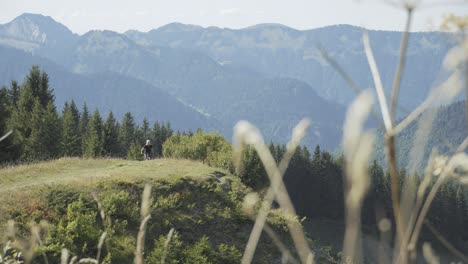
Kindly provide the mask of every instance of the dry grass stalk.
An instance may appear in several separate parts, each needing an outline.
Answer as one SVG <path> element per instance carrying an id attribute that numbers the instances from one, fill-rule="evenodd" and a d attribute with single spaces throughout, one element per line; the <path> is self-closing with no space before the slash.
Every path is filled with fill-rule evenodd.
<path id="1" fill-rule="evenodd" d="M 106 238 L 107 234 L 107 232 L 103 232 L 101 236 L 100 235 L 100 239 L 98 245 L 98 249 L 97 253 L 96 260 L 99 262 L 101 255 L 102 247 Z"/>
<path id="2" fill-rule="evenodd" d="M 0 142 L 7 138 L 7 137 L 13 133 L 13 131 L 11 130 L 9 131 L 4 135 L 1 137 L 0 138 Z"/>
<path id="3" fill-rule="evenodd" d="M 404 232 L 400 212 L 399 184 L 399 176 L 396 158 L 396 148 L 394 135 L 390 133 L 393 129 L 393 120 L 388 109 L 387 102 L 380 76 L 373 54 L 370 44 L 369 36 L 366 32 L 363 37 L 363 41 L 366 54 L 373 78 L 382 115 L 384 122 L 386 132 L 385 137 L 386 153 L 391 181 L 391 194 L 394 217 L 395 217 L 397 236 L 402 237 Z"/>
<path id="4" fill-rule="evenodd" d="M 135 253 L 134 264 L 144 264 L 144 249 L 145 237 L 146 227 L 147 223 L 151 217 L 149 212 L 151 205 L 151 184 L 146 184 L 143 191 L 142 200 L 140 211 L 141 219 L 142 219 L 137 237 L 137 244 Z"/>
<path id="5" fill-rule="evenodd" d="M 99 213 L 105 229 L 107 230 L 107 228 L 111 225 L 111 221 L 110 217 L 106 217 L 106 215 L 103 208 L 101 203 L 98 198 L 95 192 L 92 192 L 91 194 L 93 198 L 96 202 L 98 206 Z M 97 254 L 96 258 L 99 262 L 101 256 L 102 248 L 104 242 L 106 242 L 106 246 L 108 253 L 110 248 L 108 241 L 106 240 L 107 236 L 107 231 L 104 231 L 101 236 L 99 241 Z"/>
<path id="6" fill-rule="evenodd" d="M 48 225 L 47 221 L 42 221 L 38 224 L 40 225 L 35 225 L 35 228 L 32 228 L 32 232 L 31 235 L 36 239 L 40 247 L 44 246 L 44 244 L 41 238 L 41 233 L 42 231 L 47 232 L 48 230 Z M 47 264 L 49 263 L 47 256 L 44 251 L 42 255 L 43 257 L 44 263 Z"/>
<path id="7" fill-rule="evenodd" d="M 76 256 L 72 257 L 72 259 L 70 260 L 70 264 L 74 264 L 77 260 L 78 259 L 77 256 Z"/>
<path id="8" fill-rule="evenodd" d="M 439 156 L 433 151 L 429 158 L 428 164 L 426 167 L 423 180 L 420 184 L 417 191 L 416 196 L 416 200 L 413 207 L 407 223 L 408 228 L 406 230 L 404 236 L 401 241 L 398 250 L 394 253 L 398 254 L 396 258 L 396 263 L 398 263 L 403 259 L 407 260 L 407 243 L 408 243 L 418 214 L 422 205 L 424 199 L 424 195 L 432 180 L 434 171 L 436 166 L 436 160 Z"/>
<path id="9" fill-rule="evenodd" d="M 265 222 L 263 229 L 273 242 L 280 251 L 282 255 L 282 263 L 300 263 L 294 257 L 288 248 L 284 244 L 274 230 Z M 255 208 L 258 203 L 259 199 L 257 192 L 251 192 L 246 195 L 243 202 L 242 209 L 245 215 L 249 217 L 253 221 L 257 221 L 258 217 L 255 217 Z"/>
<path id="10" fill-rule="evenodd" d="M 394 256 L 400 256 L 396 259 L 403 259 L 405 262 L 407 258 L 407 253 L 406 249 L 410 233 L 412 232 L 416 216 L 419 211 L 425 190 L 430 182 L 432 170 L 426 171 L 423 182 L 418 188 L 417 183 L 416 175 L 412 174 L 404 180 L 401 203 L 401 213 L 404 225 L 404 235 L 396 242 L 394 250 Z M 418 126 L 410 153 L 409 164 L 410 171 L 414 172 L 418 171 L 424 155 L 425 148 L 429 139 L 429 134 L 432 129 L 432 125 L 437 109 L 431 109 L 424 113 L 418 123 Z M 421 186 L 423 190 L 418 190 Z"/>
<path id="11" fill-rule="evenodd" d="M 96 264 L 100 263 L 95 259 L 89 258 L 84 258 L 82 259 L 81 259 L 77 262 L 80 263 L 92 263 Z"/>
<path id="12" fill-rule="evenodd" d="M 380 107 L 384 124 L 386 131 L 391 131 L 392 125 L 391 118 L 386 99 L 382 83 L 378 69 L 370 44 L 369 36 L 366 31 L 363 36 L 363 41 L 366 55 L 371 71 Z"/>
<path id="13" fill-rule="evenodd" d="M 278 192 L 278 190 L 273 188 L 273 184 L 268 190 L 265 196 L 260 210 L 257 217 L 246 247 L 246 254 L 244 254 L 246 263 L 250 263 L 253 257 L 254 252 L 264 226 L 268 214 L 271 208 L 272 203 L 275 196 Z M 287 150 L 282 160 L 280 161 L 279 170 L 280 177 L 282 178 L 293 155 L 300 142 L 304 136 L 310 122 L 307 120 L 302 120 L 294 129 L 292 138 L 287 146 Z M 283 193 L 286 191 L 282 188 L 281 193 Z"/>
<path id="14" fill-rule="evenodd" d="M 407 19 L 406 24 L 401 43 L 399 53 L 399 61 L 393 83 L 390 108 L 390 113 L 393 118 L 395 117 L 398 97 L 399 91 L 401 85 L 402 75 L 406 60 L 406 53 L 408 44 L 410 27 L 411 27 L 412 18 L 414 7 L 413 5 L 407 5 L 406 12 L 407 10 Z M 394 122 L 394 119 L 391 121 Z"/>
<path id="15" fill-rule="evenodd" d="M 423 255 L 428 264 L 439 264 L 440 262 L 439 258 L 437 256 L 434 252 L 431 246 L 428 242 L 425 242 L 423 245 L 422 249 L 423 251 Z"/>
<path id="16" fill-rule="evenodd" d="M 100 202 L 95 192 L 92 192 L 91 194 L 93 198 L 96 202 L 98 206 L 98 208 L 100 215 L 101 219 L 103 222 L 103 224 L 105 224 L 106 216 L 101 203 Z"/>
<path id="17" fill-rule="evenodd" d="M 246 121 L 239 121 L 234 128 L 235 131 L 233 140 L 234 154 L 234 162 L 239 168 L 242 150 L 244 144 L 248 144 L 253 146 L 257 152 L 264 166 L 271 183 L 270 187 L 272 199 L 275 197 L 281 207 L 285 212 L 287 216 L 295 216 L 296 213 L 282 180 L 283 173 L 281 173 L 281 170 L 285 171 L 289 162 L 288 156 L 295 154 L 289 152 L 295 149 L 304 135 L 305 131 L 308 126 L 308 121 L 301 121 L 296 127 L 293 132 L 293 136 L 291 141 L 288 145 L 288 149 L 285 155 L 283 165 L 280 164 L 281 169 L 277 165 L 274 159 L 265 143 L 258 129 Z M 288 226 L 295 246 L 297 250 L 302 263 L 313 263 L 313 254 L 310 250 L 301 225 L 296 221 L 288 221 Z M 265 211 L 261 209 L 257 218 L 256 223 L 253 228 L 242 259 L 242 263 L 251 263 L 260 236 L 269 210 Z M 267 208 L 271 207 L 271 201 L 265 201 L 262 207 Z"/>
<path id="18" fill-rule="evenodd" d="M 380 233 L 380 237 L 378 253 L 378 263 L 383 264 L 389 264 L 391 263 L 391 259 L 388 252 L 390 252 L 391 230 L 391 221 L 387 218 L 382 218 L 376 223 L 378 223 L 377 227 L 378 227 Z"/>
<path id="19" fill-rule="evenodd" d="M 461 89 L 460 81 L 461 77 L 460 71 L 456 71 L 443 83 L 433 90 L 427 98 L 411 113 L 406 117 L 398 124 L 395 127 L 390 133 L 391 135 L 395 135 L 399 133 L 415 120 L 436 101 L 440 103 L 447 103 L 451 101 L 455 97 L 458 95 Z"/>
<path id="20" fill-rule="evenodd" d="M 163 254 L 161 258 L 161 264 L 164 264 L 167 256 L 168 248 L 169 250 L 169 245 L 175 230 L 174 228 L 171 228 L 167 236 L 166 242 L 165 242 Z"/>
<path id="21" fill-rule="evenodd" d="M 458 153 L 450 158 L 443 158 L 440 165 L 436 165 L 435 169 L 432 173 L 439 176 L 437 180 L 427 196 L 425 200 L 414 227 L 413 232 L 409 241 L 408 246 L 408 251 L 414 255 L 415 255 L 416 245 L 418 239 L 422 228 L 423 223 L 426 217 L 430 207 L 438 191 L 447 178 L 453 176 L 456 169 L 461 167 L 462 168 L 468 168 L 468 156 L 464 153 Z"/>
<path id="22" fill-rule="evenodd" d="M 361 93 L 363 89 L 351 78 L 349 74 L 347 74 L 345 70 L 329 55 L 327 51 L 320 47 L 319 48 L 319 52 L 320 51 L 322 56 L 339 74 L 346 82 L 352 89 L 356 96 L 357 96 Z M 379 124 L 379 126 L 383 127 L 383 124 L 381 119 L 373 107 L 372 112 L 372 114 L 374 118 Z"/>
<path id="23" fill-rule="evenodd" d="M 361 209 L 362 203 L 370 185 L 368 170 L 368 163 L 373 148 L 374 136 L 372 133 L 363 131 L 363 126 L 372 108 L 373 102 L 372 96 L 368 90 L 359 95 L 357 99 L 352 103 L 347 113 L 344 125 L 343 144 L 345 159 L 345 169 L 346 173 L 345 184 L 345 205 L 346 225 L 343 246 L 343 262 L 362 263 L 361 236 L 360 234 L 361 230 Z"/>
<path id="24" fill-rule="evenodd" d="M 465 263 L 468 263 L 468 257 L 461 252 L 457 249 L 441 234 L 426 220 L 424 222 L 425 225 L 434 236 L 449 250 L 452 254 L 460 259 Z"/>
<path id="25" fill-rule="evenodd" d="M 62 248 L 61 253 L 61 264 L 67 264 L 68 262 L 69 257 L 69 253 L 67 249 L 66 248 Z"/>
<path id="26" fill-rule="evenodd" d="M 464 69 L 464 73 L 466 77 L 465 80 L 465 100 L 466 100 L 465 104 L 466 114 L 468 111 L 468 41 L 466 32 L 465 32 L 468 28 L 468 16 L 460 17 L 453 15 L 446 18 L 442 26 L 443 29 L 448 30 L 455 30 L 459 32 L 461 37 L 461 44 L 459 48 L 455 48 L 454 51 L 458 53 L 454 57 L 455 60 L 460 60 L 463 65 Z M 468 114 L 467 114 L 466 119 L 467 127 L 468 129 Z"/>

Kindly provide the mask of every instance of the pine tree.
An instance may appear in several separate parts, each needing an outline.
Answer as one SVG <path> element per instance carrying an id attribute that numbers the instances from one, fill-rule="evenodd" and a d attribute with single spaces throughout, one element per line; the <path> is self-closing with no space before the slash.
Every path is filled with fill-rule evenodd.
<path id="1" fill-rule="evenodd" d="M 102 139 L 103 131 L 103 122 L 98 110 L 95 110 L 93 117 L 89 120 L 88 125 L 84 147 L 83 153 L 85 157 L 95 158 L 101 156 L 103 152 L 103 137 Z"/>
<path id="2" fill-rule="evenodd" d="M 70 107 L 66 101 L 63 109 L 63 113 L 62 117 L 63 121 L 62 126 L 63 135 L 62 146 L 62 155 L 71 157 L 75 156 L 79 156 L 81 151 L 81 139 L 79 129 L 79 115 L 77 112 L 76 106 L 73 101 Z"/>
<path id="3" fill-rule="evenodd" d="M 26 160 L 30 161 L 35 160 L 41 160 L 45 159 L 45 152 L 46 146 L 44 140 L 46 132 L 43 125 L 44 119 L 44 112 L 38 99 L 36 98 L 34 101 L 28 128 L 30 131 L 29 135 L 22 140 L 23 146 L 22 156 L 22 160 Z"/>
<path id="4" fill-rule="evenodd" d="M 84 153 L 85 146 L 86 144 L 85 143 L 87 139 L 87 132 L 89 120 L 89 112 L 86 103 L 85 103 L 83 107 L 83 109 L 82 113 L 80 117 L 79 126 L 79 132 L 81 136 L 81 149 L 80 154 L 83 155 Z"/>
<path id="5" fill-rule="evenodd" d="M 162 156 L 162 140 L 161 125 L 156 121 L 153 126 L 152 132 L 153 146 L 153 152 L 155 157 L 159 157 Z"/>
<path id="6" fill-rule="evenodd" d="M 46 108 L 49 103 L 54 103 L 54 98 L 52 89 L 49 88 L 49 81 L 47 73 L 41 71 L 38 65 L 33 65 L 28 75 L 26 76 L 24 85 L 30 88 L 32 92 L 33 97 L 38 98 L 39 102 L 42 107 Z"/>
<path id="7" fill-rule="evenodd" d="M 46 146 L 46 159 L 53 158 L 58 158 L 62 151 L 61 149 L 62 135 L 61 124 L 60 119 L 56 110 L 56 108 L 52 101 L 49 102 L 44 113 L 43 123 L 45 134 L 43 140 Z"/>
<path id="8" fill-rule="evenodd" d="M 120 147 L 119 142 L 119 125 L 114 117 L 112 112 L 110 112 L 104 124 L 103 131 L 103 149 L 104 155 L 113 157 L 114 156 L 118 156 L 119 154 Z"/>
<path id="9" fill-rule="evenodd" d="M 154 141 L 153 146 L 154 150 L 154 154 L 156 157 L 161 156 L 163 155 L 162 151 L 164 147 L 162 147 L 165 141 L 172 136 L 173 132 L 173 131 L 169 122 L 165 123 L 167 124 L 155 122 L 154 126 L 153 127 L 153 135 Z"/>
<path id="10" fill-rule="evenodd" d="M 17 107 L 17 103 L 19 99 L 20 89 L 20 88 L 17 82 L 13 80 L 12 82 L 11 80 L 11 86 L 8 92 L 8 96 L 10 101 L 11 107 Z"/>
<path id="11" fill-rule="evenodd" d="M 75 124 L 77 124 L 76 129 L 77 133 L 76 131 L 77 140 L 76 145 L 73 147 L 76 151 L 76 156 L 81 156 L 82 154 L 82 150 L 81 146 L 82 142 L 82 135 L 80 131 L 80 124 L 81 116 L 77 106 L 73 99 L 70 104 L 70 110 Z"/>
<path id="12" fill-rule="evenodd" d="M 146 117 L 143 120 L 143 122 L 141 128 L 140 127 L 141 133 L 141 142 L 143 142 L 150 138 L 151 137 L 150 132 L 151 132 L 150 130 L 149 123 Z"/>
<path id="13" fill-rule="evenodd" d="M 8 121 L 8 128 L 13 131 L 12 137 L 13 143 L 16 149 L 20 154 L 21 158 L 25 158 L 24 151 L 28 140 L 31 135 L 32 131 L 32 116 L 33 110 L 36 100 L 32 94 L 32 90 L 29 86 L 25 86 L 20 88 L 20 95 L 16 106 L 11 113 L 11 117 Z M 36 109 L 36 114 L 38 112 Z"/>
<path id="14" fill-rule="evenodd" d="M 74 101 L 73 99 L 70 104 L 70 108 L 73 118 L 75 122 L 75 123 L 79 124 L 80 118 L 80 114 L 75 102 Z"/>
<path id="15" fill-rule="evenodd" d="M 49 86 L 49 78 L 47 73 L 43 71 L 41 72 L 40 81 L 40 86 L 39 99 L 41 103 L 41 105 L 46 106 L 50 104 L 55 108 L 54 102 L 55 98 L 53 94 L 53 90 Z"/>
<path id="16" fill-rule="evenodd" d="M 24 147 L 22 155 L 22 160 L 44 160 L 58 157 L 60 153 L 61 134 L 60 121 L 54 106 L 51 102 L 47 105 L 46 109 L 43 109 L 38 98 L 36 97 L 30 119 L 30 134 L 24 141 Z"/>
<path id="17" fill-rule="evenodd" d="M 9 95 L 9 90 L 5 87 L 0 90 L 0 138 L 7 134 L 9 130 L 8 129 L 8 119 L 10 118 L 11 110 L 11 104 L 13 104 Z M 11 136 L 9 136 L 0 141 L 0 162 L 10 161 L 16 158 L 17 154 L 15 150 Z"/>
<path id="18" fill-rule="evenodd" d="M 134 119 L 131 114 L 131 113 L 127 112 L 124 116 L 120 129 L 119 138 L 120 143 L 121 147 L 121 155 L 126 157 L 130 147 L 130 146 L 135 140 L 135 124 Z"/>

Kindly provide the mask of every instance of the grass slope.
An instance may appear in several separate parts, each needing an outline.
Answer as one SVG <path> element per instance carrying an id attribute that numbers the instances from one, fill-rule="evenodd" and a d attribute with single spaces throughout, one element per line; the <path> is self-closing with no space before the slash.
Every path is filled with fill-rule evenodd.
<path id="1" fill-rule="evenodd" d="M 152 179 L 161 179 L 177 177 L 189 177 L 195 179 L 205 179 L 217 170 L 197 162 L 187 160 L 159 159 L 143 162 L 118 159 L 91 159 L 69 158 L 63 158 L 58 160 L 50 161 L 28 165 L 14 166 L 7 167 L 0 169 L 0 195 L 13 191 L 16 192 L 24 188 L 29 188 L 39 185 L 61 184 L 84 185 L 89 185 L 98 180 L 120 179 L 131 180 Z"/>
<path id="2" fill-rule="evenodd" d="M 166 259 L 166 263 L 238 263 L 252 228 L 252 221 L 246 218 L 242 211 L 242 201 L 248 190 L 238 179 L 221 170 L 209 167 L 199 162 L 184 160 L 162 159 L 141 162 L 116 159 L 91 159 L 64 158 L 57 160 L 33 164 L 7 167 L 0 169 L 0 228 L 3 228 L 8 220 L 12 219 L 18 224 L 18 238 L 28 238 L 31 225 L 45 219 L 49 224 L 49 233 L 44 236 L 47 246 L 41 248 L 39 252 L 44 252 L 52 263 L 59 262 L 61 248 L 68 248 L 72 255 L 80 257 L 94 257 L 100 236 L 105 230 L 108 234 L 105 250 L 102 255 L 104 263 L 132 263 L 140 219 L 139 211 L 142 191 L 146 183 L 152 183 L 152 204 L 150 208 L 151 219 L 148 223 L 145 247 L 146 263 L 159 263 L 165 242 L 165 238 L 171 228 L 175 229 L 177 233 L 170 245 L 171 250 Z M 254 259 L 254 263 L 281 263 L 281 256 L 269 238 L 263 235 Z M 287 244 L 291 244 L 286 231 L 286 220 L 280 211 L 274 210 L 267 221 Z M 311 241 L 311 245 L 321 263 L 334 262 L 328 250 Z M 97 204 L 92 197 L 92 193 L 96 194 L 106 214 L 106 222 L 101 221 Z M 37 263 L 42 263 L 41 258 L 36 257 Z"/>

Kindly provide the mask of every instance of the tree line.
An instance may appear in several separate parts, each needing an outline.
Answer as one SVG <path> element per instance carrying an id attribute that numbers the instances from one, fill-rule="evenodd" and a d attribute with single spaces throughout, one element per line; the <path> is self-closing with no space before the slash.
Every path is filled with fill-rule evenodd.
<path id="1" fill-rule="evenodd" d="M 299 147 L 294 154 L 284 176 L 284 180 L 286 187 L 298 214 L 308 218 L 325 217 L 344 222 L 344 193 L 343 176 L 345 159 L 341 156 L 335 157 L 329 152 L 321 149 L 318 144 L 312 153 L 304 146 Z M 211 166 L 222 168 L 238 176 L 245 185 L 262 194 L 269 185 L 268 176 L 259 157 L 254 149 L 247 147 L 242 154 L 242 167 L 236 170 L 232 163 L 232 149 L 230 143 L 220 135 L 199 130 L 195 133 L 173 135 L 163 144 L 163 154 L 167 157 L 199 160 Z M 455 181 L 448 181 L 436 197 L 430 209 L 427 221 L 459 248 L 468 250 L 466 243 L 468 239 L 468 231 L 464 226 L 468 221 L 468 187 Z M 390 179 L 389 173 L 374 160 L 370 163 L 368 168 L 371 180 L 371 186 L 364 201 L 362 212 L 362 220 L 374 233 L 379 234 L 377 226 L 379 220 L 383 218 L 394 219 L 391 200 Z M 410 173 L 402 169 L 400 173 L 400 190 L 403 189 L 404 182 L 418 186 L 422 179 L 417 172 Z M 278 164 L 286 152 L 286 145 L 270 143 L 269 149 Z M 436 239 L 426 226 L 423 233 L 426 239 Z"/>
<path id="2" fill-rule="evenodd" d="M 139 159 L 141 146 L 148 138 L 152 142 L 154 155 L 162 157 L 162 145 L 173 133 L 170 123 L 156 122 L 151 126 L 146 117 L 139 126 L 130 112 L 126 113 L 120 123 L 110 111 L 104 121 L 98 109 L 91 113 L 85 103 L 81 112 L 73 100 L 64 104 L 63 109 L 60 114 L 55 104 L 55 99 L 53 91 L 49 85 L 49 78 L 46 72 L 40 70 L 39 66 L 32 66 L 22 85 L 13 80 L 9 87 L 4 86 L 0 90 L 0 134 L 3 135 L 9 131 L 13 131 L 12 135 L 0 142 L 0 162 L 30 161 L 45 160 L 66 156 L 71 157 L 125 157 L 133 159 Z"/>

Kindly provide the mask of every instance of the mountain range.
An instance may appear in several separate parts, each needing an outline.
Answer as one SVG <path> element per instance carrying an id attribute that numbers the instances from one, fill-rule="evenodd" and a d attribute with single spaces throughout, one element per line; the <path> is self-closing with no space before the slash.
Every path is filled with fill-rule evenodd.
<path id="1" fill-rule="evenodd" d="M 131 30 L 122 34 L 110 31 L 94 30 L 82 35 L 76 34 L 50 17 L 34 14 L 24 14 L 0 26 L 0 85 L 9 83 L 11 79 L 22 80 L 32 64 L 38 64 L 49 73 L 59 106 L 66 100 L 74 99 L 79 103 L 87 102 L 90 108 L 98 107 L 103 111 L 112 110 L 119 118 L 127 111 L 134 113 L 139 121 L 145 116 L 150 120 L 170 120 L 176 129 L 182 130 L 200 128 L 218 131 L 230 138 L 233 125 L 240 119 L 246 119 L 258 125 L 267 140 L 284 142 L 289 138 L 292 127 L 301 119 L 308 116 L 312 121 L 312 127 L 305 143 L 309 146 L 318 144 L 327 149 L 337 148 L 341 139 L 341 128 L 346 107 L 355 96 L 343 80 L 321 55 L 319 47 L 327 51 L 355 80 L 363 88 L 372 88 L 372 80 L 361 40 L 364 29 L 352 26 L 342 25 L 302 31 L 277 24 L 262 24 L 238 30 L 215 27 L 203 27 L 174 23 L 146 32 Z M 446 75 L 441 66 L 444 56 L 454 42 L 449 34 L 437 32 L 411 34 L 408 52 L 408 62 L 402 85 L 400 115 L 415 107 L 424 99 L 432 86 Z M 369 31 L 372 45 L 385 87 L 390 87 L 397 60 L 401 32 Z"/>

